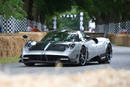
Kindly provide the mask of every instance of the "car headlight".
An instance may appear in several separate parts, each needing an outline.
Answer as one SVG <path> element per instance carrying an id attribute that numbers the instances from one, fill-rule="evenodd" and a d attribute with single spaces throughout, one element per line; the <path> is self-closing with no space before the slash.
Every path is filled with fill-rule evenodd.
<path id="1" fill-rule="evenodd" d="M 73 49 L 75 46 L 75 44 L 70 44 L 69 47 L 71 49 Z"/>
<path id="2" fill-rule="evenodd" d="M 36 45 L 36 41 L 34 41 L 32 42 L 31 43 L 32 46 Z"/>
<path id="3" fill-rule="evenodd" d="M 29 57 L 23 57 L 23 59 L 29 59 Z"/>
<path id="4" fill-rule="evenodd" d="M 35 41 L 29 40 L 31 41 L 26 42 L 24 46 L 24 47 L 28 47 L 28 48 L 32 46 L 36 45 L 37 42 Z"/>

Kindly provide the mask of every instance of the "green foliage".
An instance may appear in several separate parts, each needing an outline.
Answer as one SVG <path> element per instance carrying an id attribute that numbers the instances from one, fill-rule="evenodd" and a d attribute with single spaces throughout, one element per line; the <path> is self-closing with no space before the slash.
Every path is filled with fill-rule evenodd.
<path id="1" fill-rule="evenodd" d="M 45 17 L 44 21 L 45 20 L 49 18 L 52 18 L 53 16 L 58 14 L 63 13 L 69 14 L 78 12 L 82 10 L 87 16 L 85 16 L 88 21 L 91 17 L 92 19 L 96 18 L 96 23 L 104 23 L 115 22 L 119 22 L 121 20 L 130 20 L 130 9 L 129 11 L 130 4 L 130 0 L 34 0 L 34 2 L 38 9 L 38 15 L 43 16 Z M 77 5 L 78 6 L 78 10 L 75 10 L 73 7 L 72 9 L 70 8 Z M 73 12 L 72 10 L 73 8 Z M 86 22 L 88 22 L 87 20 Z M 67 11 L 69 12 L 66 12 Z"/>
<path id="2" fill-rule="evenodd" d="M 45 24 L 48 26 L 46 27 L 50 29 L 53 28 L 53 16 L 46 16 L 46 19 Z"/>
<path id="3" fill-rule="evenodd" d="M 66 11 L 63 13 L 58 15 L 57 17 L 58 19 L 57 20 L 58 24 L 57 22 L 58 26 L 57 30 L 63 30 L 61 29 L 72 30 L 77 30 L 79 27 L 79 18 L 61 18 L 60 15 L 66 14 L 71 15 L 76 14 L 74 15 L 79 15 L 79 11 L 78 11 L 76 6 L 73 6 L 71 10 L 67 11 Z"/>
<path id="4" fill-rule="evenodd" d="M 38 18 L 40 18 L 40 22 L 47 24 L 48 29 L 49 28 L 52 28 L 53 26 L 53 17 L 56 16 L 60 16 L 58 15 L 66 11 L 67 10 L 71 10 L 72 4 L 73 4 L 73 0 L 33 0 L 33 4 L 35 4 L 33 6 L 35 7 L 32 7 L 38 10 L 34 12 L 35 15 L 36 13 L 38 17 L 36 18 L 39 20 Z"/>
<path id="5" fill-rule="evenodd" d="M 58 21 L 58 30 L 66 29 L 67 30 L 78 30 L 79 28 L 79 18 L 60 18 L 56 21 Z"/>
<path id="6" fill-rule="evenodd" d="M 58 12 L 63 12 L 69 9 L 71 9 L 71 8 L 72 1 L 70 0 L 32 0 L 34 1 L 34 5 L 37 9 L 38 11 L 38 15 L 41 16 L 45 16 L 43 17 L 48 16 L 53 16 Z"/>
<path id="7" fill-rule="evenodd" d="M 97 23 L 101 23 L 116 22 L 122 20 L 130 20 L 130 9 L 129 11 L 130 4 L 130 0 L 28 0 L 28 2 L 31 1 L 29 2 L 33 1 L 32 6 L 34 7 L 29 7 L 35 9 L 35 11 L 31 12 L 33 13 L 29 12 L 27 12 L 30 17 L 29 13 L 30 14 L 31 13 L 33 16 L 32 17 L 35 17 L 36 21 L 40 19 L 40 22 L 44 23 L 44 22 L 48 24 L 52 21 L 53 16 L 58 15 L 62 13 L 70 14 L 74 13 L 78 13 L 79 11 L 83 10 L 84 12 L 87 16 L 85 16 L 88 21 L 90 19 L 89 16 L 92 18 L 96 18 L 97 19 L 96 21 Z M 2 15 L 6 18 L 10 18 L 8 17 L 13 16 L 16 18 L 22 18 L 26 16 L 26 14 L 24 10 L 23 9 L 23 0 L 0 0 L 0 15 Z M 78 7 L 78 11 L 76 6 L 76 10 L 75 8 L 76 4 Z M 34 13 L 36 15 L 33 15 Z M 30 11 L 29 9 L 28 11 Z M 33 19 L 35 18 L 31 18 Z M 87 20 L 86 22 L 88 22 Z"/>
<path id="8" fill-rule="evenodd" d="M 6 19 L 7 17 L 7 19 L 11 17 L 9 16 L 12 16 L 16 18 L 24 18 L 26 15 L 25 11 L 23 9 L 23 1 L 21 0 L 0 0 L 0 15 L 3 15 Z"/>
<path id="9" fill-rule="evenodd" d="M 58 28 L 56 29 L 60 30 L 64 29 L 69 30 L 79 30 L 80 23 L 80 19 L 79 15 L 82 10 L 80 10 L 76 7 L 78 6 L 72 6 L 72 9 L 63 13 L 58 15 L 57 18 L 58 18 L 57 23 L 58 21 L 57 25 L 58 23 Z M 90 18 L 87 12 L 84 12 L 84 21 L 83 19 L 84 23 L 85 28 L 86 28 L 88 23 L 90 19 Z M 75 18 L 60 18 L 59 15 L 63 15 L 64 14 L 74 15 L 74 14 L 78 16 Z"/>
<path id="10" fill-rule="evenodd" d="M 130 16 L 130 11 L 128 9 L 130 6 L 130 0 L 76 0 L 76 2 L 80 9 L 84 9 L 82 10 L 87 11 L 91 18 L 95 17 L 96 18 L 98 22 L 102 23 L 103 21 L 103 23 L 114 22 L 119 21 L 124 19 L 128 19 L 130 20 L 129 14 Z"/>

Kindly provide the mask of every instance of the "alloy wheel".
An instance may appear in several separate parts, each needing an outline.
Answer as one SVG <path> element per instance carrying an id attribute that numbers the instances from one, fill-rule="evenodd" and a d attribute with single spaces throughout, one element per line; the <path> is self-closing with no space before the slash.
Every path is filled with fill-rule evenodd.
<path id="1" fill-rule="evenodd" d="M 87 62 L 86 57 L 86 50 L 84 46 L 81 50 L 80 55 L 79 62 L 80 60 L 80 65 L 84 66 L 85 64 L 86 66 L 86 60 Z"/>

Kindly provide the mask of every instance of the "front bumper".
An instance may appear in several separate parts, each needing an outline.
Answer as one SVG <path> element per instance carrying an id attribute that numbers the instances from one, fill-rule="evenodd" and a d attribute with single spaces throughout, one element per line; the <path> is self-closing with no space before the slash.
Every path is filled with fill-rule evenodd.
<path id="1" fill-rule="evenodd" d="M 77 55 L 74 50 L 59 51 L 44 51 L 40 50 L 42 51 L 38 50 L 40 51 L 23 51 L 20 62 L 25 63 L 57 63 L 55 62 L 59 61 L 63 63 L 75 63 L 75 60 L 77 63 L 77 59 L 75 58 L 78 58 Z"/>
<path id="2" fill-rule="evenodd" d="M 53 55 L 24 55 L 23 57 L 21 56 L 22 57 L 20 61 L 22 63 L 57 63 L 55 62 L 59 61 L 64 64 L 69 64 L 76 63 L 75 60 L 71 59 L 67 56 Z"/>

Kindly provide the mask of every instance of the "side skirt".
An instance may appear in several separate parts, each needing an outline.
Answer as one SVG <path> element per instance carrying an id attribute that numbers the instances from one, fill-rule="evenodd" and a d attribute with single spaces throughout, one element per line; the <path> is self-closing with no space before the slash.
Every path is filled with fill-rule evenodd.
<path id="1" fill-rule="evenodd" d="M 89 62 L 92 62 L 97 61 L 101 59 L 103 59 L 101 60 L 105 59 L 105 55 L 107 54 L 103 53 L 105 54 L 102 54 L 99 56 L 94 57 L 89 60 Z"/>

